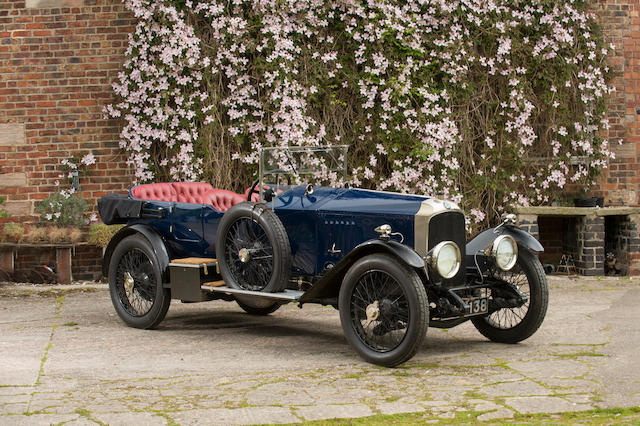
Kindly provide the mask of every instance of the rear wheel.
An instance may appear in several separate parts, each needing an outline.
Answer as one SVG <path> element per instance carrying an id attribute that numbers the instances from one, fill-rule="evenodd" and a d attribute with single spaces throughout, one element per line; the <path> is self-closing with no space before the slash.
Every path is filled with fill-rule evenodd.
<path id="1" fill-rule="evenodd" d="M 429 314 L 427 296 L 424 286 L 416 271 L 399 262 L 393 257 L 383 254 L 374 254 L 362 258 L 349 269 L 343 281 L 339 296 L 339 309 L 342 326 L 347 339 L 359 354 L 370 363 L 386 366 L 394 366 L 402 363 L 414 356 L 426 336 L 428 326 Z"/>
<path id="2" fill-rule="evenodd" d="M 478 317 L 472 318 L 472 322 L 479 332 L 492 341 L 503 343 L 517 343 L 529 337 L 536 332 L 542 323 L 546 314 L 548 302 L 548 288 L 545 274 L 540 262 L 534 254 L 526 250 L 519 250 L 517 263 L 511 271 L 496 273 L 496 278 L 504 281 L 519 289 L 518 290 L 529 299 L 522 306 L 511 308 L 502 308 L 484 317 Z"/>
<path id="3" fill-rule="evenodd" d="M 272 313 L 279 309 L 282 305 L 278 302 L 275 302 L 271 300 L 254 298 L 255 297 L 244 297 L 240 295 L 236 295 L 235 297 L 238 305 L 247 313 L 253 315 L 264 316 Z"/>
<path id="4" fill-rule="evenodd" d="M 117 313 L 122 320 L 131 327 L 147 329 L 156 327 L 165 317 L 171 301 L 170 290 L 163 288 L 159 264 L 152 247 L 148 240 L 140 235 L 134 235 L 125 238 L 116 246 L 111 258 L 109 268 L 109 285 L 112 302 Z"/>

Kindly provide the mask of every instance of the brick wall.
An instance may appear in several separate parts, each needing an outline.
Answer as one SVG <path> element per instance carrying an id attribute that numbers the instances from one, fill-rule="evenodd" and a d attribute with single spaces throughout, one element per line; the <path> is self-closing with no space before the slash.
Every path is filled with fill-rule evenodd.
<path id="1" fill-rule="evenodd" d="M 95 207 L 95 199 L 108 192 L 121 191 L 128 187 L 131 180 L 118 147 L 119 123 L 104 120 L 101 109 L 112 97 L 110 86 L 121 67 L 129 33 L 135 22 L 120 0 L 0 0 L 0 195 L 6 196 L 5 208 L 13 215 L 12 220 L 27 219 L 33 212 L 35 203 L 55 191 L 54 183 L 61 171 L 60 160 L 91 150 L 97 158 L 97 164 L 92 167 L 90 176 L 80 179 L 80 195 Z"/>
<path id="2" fill-rule="evenodd" d="M 0 195 L 8 197 L 4 207 L 14 216 L 11 220 L 33 220 L 34 204 L 56 190 L 53 184 L 61 172 L 60 160 L 91 150 L 97 158 L 97 165 L 93 167 L 91 175 L 80 180 L 80 194 L 94 207 L 96 198 L 108 192 L 123 191 L 129 186 L 131 175 L 118 148 L 119 122 L 103 120 L 102 107 L 112 99 L 111 84 L 121 67 L 128 34 L 135 24 L 131 15 L 124 7 L 121 0 L 0 0 Z M 613 145 L 617 156 L 601 181 L 599 192 L 606 197 L 608 204 L 638 205 L 640 201 L 640 126 L 638 122 L 640 111 L 640 0 L 599 0 L 593 3 L 608 38 L 617 48 L 609 63 L 617 74 L 614 84 L 617 89 L 610 102 L 611 128 L 607 136 L 613 141 L 622 140 L 622 145 Z M 95 263 L 91 254 L 86 254 L 88 264 Z M 537 234 L 536 224 L 532 223 L 532 230 Z"/>
<path id="3" fill-rule="evenodd" d="M 610 65 L 617 75 L 614 81 L 616 92 L 612 95 L 609 106 L 611 126 L 608 137 L 613 143 L 612 147 L 617 158 L 611 162 L 609 169 L 602 178 L 596 195 L 604 195 L 606 205 L 640 205 L 640 124 L 638 120 L 640 112 L 640 0 L 598 0 L 595 7 L 608 41 L 614 44 L 616 49 L 609 61 Z M 622 145 L 616 144 L 621 140 Z"/>
<path id="4" fill-rule="evenodd" d="M 125 190 L 131 179 L 117 144 L 119 129 L 118 122 L 102 120 L 101 108 L 112 96 L 110 86 L 121 66 L 128 33 L 135 22 L 120 0 L 0 0 L 0 194 L 8 197 L 7 210 L 19 219 L 32 214 L 35 203 L 55 190 L 53 184 L 61 170 L 59 164 L 62 159 L 91 150 L 98 158 L 98 163 L 89 178 L 81 179 L 81 194 L 94 206 L 96 198 L 107 192 Z M 623 140 L 623 144 L 613 146 L 617 156 L 601 181 L 598 193 L 605 196 L 609 205 L 638 205 L 640 190 L 640 126 L 637 121 L 640 110 L 640 0 L 599 0 L 593 3 L 607 37 L 617 48 L 609 63 L 617 73 L 615 84 L 617 91 L 611 98 L 610 112 L 611 126 L 608 137 L 613 141 Z"/>
<path id="5" fill-rule="evenodd" d="M 74 280 L 97 280 L 101 278 L 102 252 L 102 248 L 91 246 L 78 246 L 73 249 L 72 258 L 72 276 Z M 15 259 L 14 268 L 17 274 L 29 273 L 33 268 L 45 265 L 55 269 L 56 265 L 56 250 L 50 247 L 38 248 L 17 248 Z"/>

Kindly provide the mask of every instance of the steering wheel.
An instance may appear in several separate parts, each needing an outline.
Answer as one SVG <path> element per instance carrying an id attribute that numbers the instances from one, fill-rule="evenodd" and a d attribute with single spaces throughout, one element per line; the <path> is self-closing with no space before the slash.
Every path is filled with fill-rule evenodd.
<path id="1" fill-rule="evenodd" d="M 247 201 L 251 201 L 252 197 L 253 194 L 259 192 L 256 188 L 258 185 L 260 181 L 260 179 L 256 179 L 252 184 L 247 194 Z"/>
<path id="2" fill-rule="evenodd" d="M 247 194 L 247 201 L 251 201 L 252 194 L 261 192 L 256 188 L 259 184 L 260 180 L 256 179 L 252 184 Z M 273 198 L 275 194 L 275 191 L 267 186 L 263 188 L 265 199 L 265 201 L 270 202 Z M 291 186 L 291 176 L 287 174 L 287 185 Z M 281 168 L 273 171 L 276 172 L 282 171 Z"/>

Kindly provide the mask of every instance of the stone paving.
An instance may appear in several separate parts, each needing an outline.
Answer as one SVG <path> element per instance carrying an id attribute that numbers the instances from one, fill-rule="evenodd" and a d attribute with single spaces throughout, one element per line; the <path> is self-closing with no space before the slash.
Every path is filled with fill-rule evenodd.
<path id="1" fill-rule="evenodd" d="M 550 277 L 550 308 L 543 327 L 527 341 L 516 345 L 491 344 L 468 323 L 449 330 L 430 329 L 424 346 L 411 361 L 394 370 L 366 364 L 354 354 L 344 337 L 334 308 L 288 305 L 268 317 L 247 316 L 233 303 L 182 304 L 174 301 L 166 319 L 156 331 L 137 330 L 124 326 L 115 314 L 105 285 L 47 287 L 0 285 L 0 424 L 155 424 L 223 424 L 292 423 L 307 420 L 363 417 L 378 414 L 424 412 L 436 418 L 451 419 L 460 411 L 477 411 L 479 420 L 509 419 L 517 413 L 552 413 L 610 407 L 631 407 L 640 404 L 640 357 L 636 356 L 640 341 L 640 280 L 609 278 L 574 279 Z"/>

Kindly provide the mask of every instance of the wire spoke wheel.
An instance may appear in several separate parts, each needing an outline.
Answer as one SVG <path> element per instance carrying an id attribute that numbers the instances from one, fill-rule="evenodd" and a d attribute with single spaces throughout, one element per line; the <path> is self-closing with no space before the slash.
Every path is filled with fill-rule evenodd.
<path id="1" fill-rule="evenodd" d="M 399 283 L 390 275 L 383 271 L 369 271 L 360 278 L 353 291 L 351 298 L 351 319 L 358 335 L 364 344 L 376 352 L 387 352 L 396 348 L 406 336 L 409 320 L 409 305 L 405 294 Z"/>
<path id="2" fill-rule="evenodd" d="M 155 328 L 165 317 L 171 301 L 171 294 L 169 289 L 163 287 L 162 270 L 152 243 L 144 236 L 136 234 L 124 238 L 117 244 L 110 259 L 108 275 L 111 300 L 118 315 L 126 324 L 132 327 L 146 329 Z"/>
<path id="3" fill-rule="evenodd" d="M 532 253 L 526 250 L 519 250 L 517 263 L 511 271 L 495 273 L 496 287 L 491 289 L 491 297 L 495 299 L 500 298 L 502 294 L 501 283 L 507 283 L 520 291 L 528 299 L 521 306 L 511 307 L 504 307 L 495 311 L 484 317 L 474 317 L 470 320 L 481 334 L 493 341 L 503 343 L 517 343 L 531 336 L 541 325 L 545 317 L 548 304 L 548 288 L 545 274 L 537 257 Z"/>
<path id="4" fill-rule="evenodd" d="M 512 285 L 520 291 L 528 299 L 525 303 L 518 307 L 500 309 L 494 312 L 484 319 L 488 324 L 496 328 L 506 330 L 514 327 L 521 323 L 526 316 L 529 309 L 531 292 L 528 279 L 525 273 L 522 269 L 520 265 L 516 265 L 511 271 L 501 271 L 495 274 L 496 278 Z"/>
<path id="5" fill-rule="evenodd" d="M 395 366 L 408 360 L 415 354 L 426 336 L 429 318 L 428 299 L 424 284 L 414 268 L 409 267 L 394 257 L 386 254 L 378 253 L 362 257 L 352 265 L 345 276 L 340 290 L 338 304 L 341 322 L 346 338 L 362 358 L 377 365 Z"/>
<path id="6" fill-rule="evenodd" d="M 257 221 L 247 217 L 243 217 L 236 220 L 230 227 L 226 237 L 225 252 L 225 257 L 232 273 L 241 287 L 248 290 L 261 291 L 266 287 L 272 278 L 273 269 L 273 245 L 265 231 Z"/>
<path id="7" fill-rule="evenodd" d="M 234 288 L 245 290 L 265 292 L 275 292 L 282 291 L 288 285 L 291 274 L 291 250 L 289 240 L 285 228 L 276 214 L 264 204 L 258 204 L 250 202 L 243 202 L 232 207 L 224 214 L 217 228 L 216 243 L 216 253 L 221 274 L 226 284 Z"/>
<path id="8" fill-rule="evenodd" d="M 152 308 L 154 301 L 157 284 L 157 278 L 155 274 L 153 265 L 150 260 L 143 251 L 137 248 L 133 248 L 123 254 L 118 265 L 116 275 L 116 285 L 120 302 L 128 314 L 135 317 L 140 317 L 146 315 Z"/>

